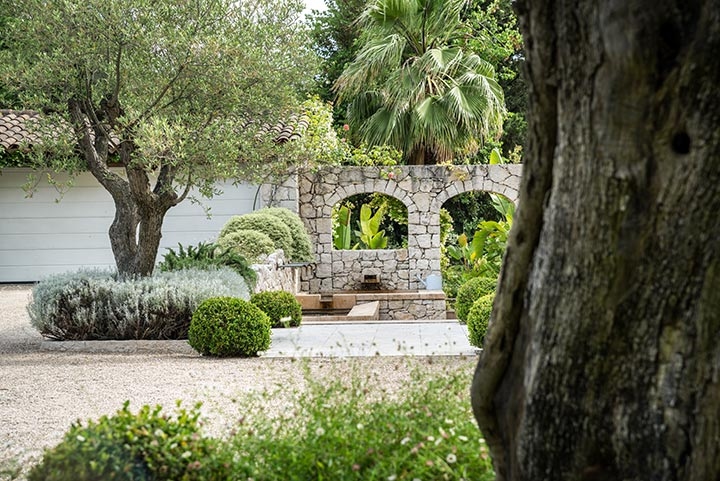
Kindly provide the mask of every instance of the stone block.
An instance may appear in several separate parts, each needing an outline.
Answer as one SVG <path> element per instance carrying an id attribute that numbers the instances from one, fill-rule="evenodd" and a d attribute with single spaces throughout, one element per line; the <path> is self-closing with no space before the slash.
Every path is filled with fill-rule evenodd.
<path id="1" fill-rule="evenodd" d="M 332 275 L 332 266 L 329 264 L 324 264 L 322 263 L 316 266 L 316 276 L 319 278 L 330 278 Z"/>
<path id="2" fill-rule="evenodd" d="M 428 249 L 432 247 L 433 247 L 432 242 L 431 236 L 427 234 L 421 234 L 416 237 L 418 246 L 419 247 L 423 249 Z M 435 247 L 439 247 L 439 245 Z"/>
<path id="3" fill-rule="evenodd" d="M 318 242 L 322 244 L 331 245 L 332 245 L 332 234 L 326 233 L 322 233 L 318 235 Z"/>
<path id="4" fill-rule="evenodd" d="M 325 278 L 320 281 L 320 292 L 329 292 L 333 290 L 333 282 L 332 278 Z"/>

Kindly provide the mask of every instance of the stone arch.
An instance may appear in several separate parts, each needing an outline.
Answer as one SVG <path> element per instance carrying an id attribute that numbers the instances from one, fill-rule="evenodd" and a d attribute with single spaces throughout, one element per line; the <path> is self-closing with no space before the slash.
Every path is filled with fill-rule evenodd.
<path id="1" fill-rule="evenodd" d="M 335 200 L 336 196 L 332 196 L 328 198 L 328 203 L 334 208 L 337 204 L 357 195 L 379 193 L 395 199 L 402 203 L 408 211 L 408 217 L 410 209 L 409 202 L 409 197 L 405 195 L 401 198 L 393 195 L 386 192 L 381 192 L 374 190 L 366 191 L 365 189 L 361 189 L 361 191 L 349 195 L 345 197 L 339 198 L 339 200 Z M 409 219 L 408 221 L 408 228 L 409 226 Z M 409 231 L 408 236 L 409 238 Z"/>
<path id="2" fill-rule="evenodd" d="M 307 270 L 301 281 L 301 290 L 312 293 L 357 289 L 357 277 L 364 271 L 378 271 L 381 279 L 387 289 L 420 289 L 422 285 L 418 278 L 424 279 L 431 274 L 439 274 L 440 267 L 439 250 L 440 246 L 439 215 L 440 208 L 446 200 L 462 193 L 479 190 L 499 193 L 517 203 L 521 165 L 458 165 L 460 166 L 325 167 L 313 172 L 305 172 L 298 175 L 298 210 L 307 227 L 315 248 L 316 267 L 313 271 Z M 408 249 L 388 250 L 332 251 L 331 215 L 332 208 L 336 203 L 355 194 L 379 192 L 399 199 L 408 209 Z"/>

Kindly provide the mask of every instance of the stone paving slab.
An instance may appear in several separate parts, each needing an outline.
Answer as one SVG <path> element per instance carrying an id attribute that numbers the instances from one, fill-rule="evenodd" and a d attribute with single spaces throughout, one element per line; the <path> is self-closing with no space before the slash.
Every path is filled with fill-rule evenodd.
<path id="1" fill-rule="evenodd" d="M 271 348 L 260 356 L 268 358 L 337 357 L 400 356 L 466 356 L 475 354 L 479 351 L 468 343 L 466 326 L 453 322 L 438 321 L 419 323 L 375 323 L 303 325 L 297 328 L 273 329 Z M 195 353 L 186 341 L 67 341 L 61 342 L 44 340 L 41 344 L 41 351 L 94 352 L 131 354 L 145 353 L 194 355 Z"/>

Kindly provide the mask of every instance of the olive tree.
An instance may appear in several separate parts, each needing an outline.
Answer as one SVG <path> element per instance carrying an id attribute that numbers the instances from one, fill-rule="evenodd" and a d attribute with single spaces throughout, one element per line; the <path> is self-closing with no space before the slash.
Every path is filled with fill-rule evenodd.
<path id="1" fill-rule="evenodd" d="M 617 2 L 517 0 L 516 5 L 525 42 L 529 89 L 528 140 L 518 211 L 508 245 L 488 333 L 472 387 L 474 413 L 491 449 L 498 480 L 614 480 L 703 481 L 720 479 L 720 179 L 720 57 L 720 3 L 716 0 L 682 2 L 635 0 Z"/>
<path id="2" fill-rule="evenodd" d="M 312 81 L 313 59 L 299 15 L 304 5 L 295 0 L 194 0 L 179 2 L 168 0 L 4 0 L 0 4 L 11 24 L 0 59 L 1 83 L 17 92 L 25 108 L 40 110 L 58 118 L 33 151 L 44 151 L 43 163 L 57 170 L 73 170 L 73 153 L 111 195 L 117 212 L 108 233 L 117 267 L 120 274 L 147 275 L 153 271 L 165 212 L 185 199 L 193 188 L 210 195 L 218 179 L 248 179 L 273 167 L 271 160 L 278 160 L 261 127 L 291 113 L 297 106 L 297 93 Z"/>

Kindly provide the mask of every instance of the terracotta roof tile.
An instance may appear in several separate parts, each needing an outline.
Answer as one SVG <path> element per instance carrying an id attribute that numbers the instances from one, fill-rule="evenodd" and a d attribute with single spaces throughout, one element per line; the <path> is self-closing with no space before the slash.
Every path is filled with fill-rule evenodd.
<path id="1" fill-rule="evenodd" d="M 38 142 L 40 137 L 37 132 L 33 132 L 31 124 L 40 118 L 40 113 L 35 111 L 25 111 L 0 109 L 0 148 L 9 151 L 20 149 Z M 273 141 L 278 144 L 283 144 L 289 141 L 299 139 L 309 125 L 309 118 L 304 115 L 292 115 L 285 121 L 281 121 L 274 125 L 264 124 L 257 135 L 269 134 L 273 136 Z M 115 150 L 121 141 L 118 137 L 113 135 L 111 152 Z M 252 122 L 248 122 L 247 126 Z"/>

